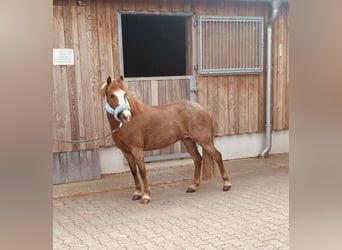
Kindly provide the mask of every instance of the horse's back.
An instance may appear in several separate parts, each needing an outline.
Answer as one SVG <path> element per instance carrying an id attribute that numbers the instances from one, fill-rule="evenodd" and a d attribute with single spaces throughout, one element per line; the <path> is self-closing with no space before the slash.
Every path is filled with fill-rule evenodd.
<path id="1" fill-rule="evenodd" d="M 204 107 L 199 104 L 198 103 L 187 100 L 180 100 L 172 103 L 154 106 L 149 106 L 155 109 L 162 110 L 175 110 L 173 109 L 179 110 L 183 110 L 199 113 L 197 112 L 203 113 L 207 113 L 207 111 Z"/>
<path id="2" fill-rule="evenodd" d="M 153 106 L 158 110 L 158 114 L 160 112 L 167 114 L 167 118 L 171 123 L 175 123 L 174 126 L 179 126 L 187 136 L 193 137 L 206 136 L 213 136 L 214 131 L 214 127 L 213 118 L 209 113 L 206 108 L 195 102 L 187 100 L 182 100 L 169 104 L 157 106 Z"/>

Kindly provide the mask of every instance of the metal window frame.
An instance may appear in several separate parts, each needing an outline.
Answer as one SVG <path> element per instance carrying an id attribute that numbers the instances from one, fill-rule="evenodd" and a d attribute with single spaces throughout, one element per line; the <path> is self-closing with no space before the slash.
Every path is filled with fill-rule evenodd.
<path id="1" fill-rule="evenodd" d="M 199 73 L 202 75 L 223 74 L 227 75 L 232 74 L 246 74 L 261 73 L 263 72 L 264 42 L 264 18 L 261 16 L 200 16 L 199 19 Z M 260 32 L 258 35 L 258 41 L 259 45 L 258 50 L 258 56 L 259 60 L 258 63 L 258 67 L 252 67 L 250 68 L 246 67 L 242 67 L 228 68 L 230 67 L 222 68 L 215 68 L 203 69 L 203 42 L 202 31 L 203 25 L 202 27 L 204 21 L 211 22 L 215 21 L 228 22 L 254 22 L 259 24 L 260 28 Z"/>

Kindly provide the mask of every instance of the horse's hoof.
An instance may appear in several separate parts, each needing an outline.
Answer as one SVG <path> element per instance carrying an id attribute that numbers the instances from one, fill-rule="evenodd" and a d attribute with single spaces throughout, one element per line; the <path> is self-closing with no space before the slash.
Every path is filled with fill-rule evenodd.
<path id="1" fill-rule="evenodd" d="M 150 199 L 142 198 L 144 199 L 141 199 L 140 203 L 143 204 L 148 204 L 150 201 Z"/>
<path id="2" fill-rule="evenodd" d="M 191 187 L 187 187 L 189 188 L 185 191 L 188 193 L 192 193 L 196 191 L 197 190 Z"/>
<path id="3" fill-rule="evenodd" d="M 223 186 L 223 191 L 229 191 L 231 188 L 231 184 L 228 184 Z"/>
<path id="4" fill-rule="evenodd" d="M 133 195 L 132 200 L 140 200 L 142 196 L 140 195 Z"/>
<path id="5" fill-rule="evenodd" d="M 140 201 L 141 204 L 145 204 L 149 203 L 151 199 L 150 195 L 144 194 L 142 197 L 142 199 Z"/>

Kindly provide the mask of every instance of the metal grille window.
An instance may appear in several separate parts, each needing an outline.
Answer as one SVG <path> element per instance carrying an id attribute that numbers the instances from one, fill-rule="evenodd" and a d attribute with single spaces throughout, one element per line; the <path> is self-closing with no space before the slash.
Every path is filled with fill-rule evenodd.
<path id="1" fill-rule="evenodd" d="M 200 74 L 226 74 L 249 73 L 258 73 L 263 71 L 263 17 L 223 17 L 201 16 L 200 21 Z"/>

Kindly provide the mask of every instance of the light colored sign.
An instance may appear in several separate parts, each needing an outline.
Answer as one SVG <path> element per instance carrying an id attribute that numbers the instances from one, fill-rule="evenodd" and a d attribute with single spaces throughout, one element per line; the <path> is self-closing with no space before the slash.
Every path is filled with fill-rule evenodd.
<path id="1" fill-rule="evenodd" d="M 53 65 L 74 65 L 74 54 L 73 49 L 53 49 Z"/>

